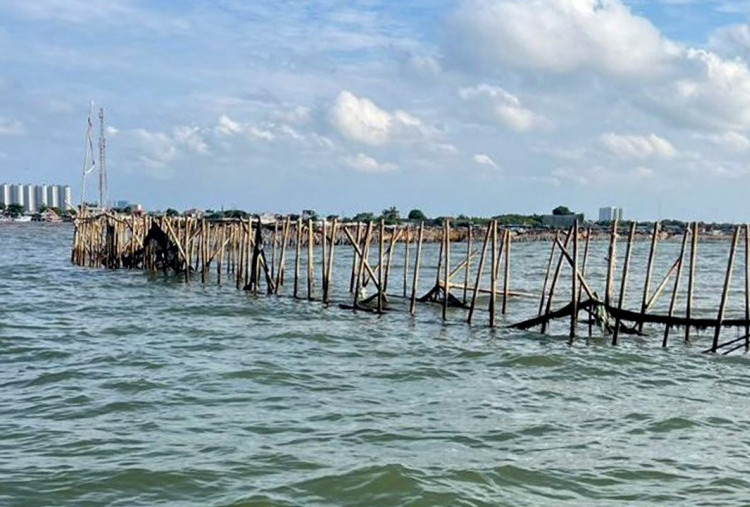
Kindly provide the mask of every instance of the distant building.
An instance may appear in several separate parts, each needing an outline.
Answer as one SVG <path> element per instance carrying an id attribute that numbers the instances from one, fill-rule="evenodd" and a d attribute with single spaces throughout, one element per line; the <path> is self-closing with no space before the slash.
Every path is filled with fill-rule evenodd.
<path id="1" fill-rule="evenodd" d="M 0 204 L 6 206 L 6 207 L 11 204 L 11 185 L 4 183 L 0 185 Z"/>
<path id="2" fill-rule="evenodd" d="M 47 185 L 36 185 L 34 195 L 35 193 L 35 197 L 37 209 L 41 209 L 43 207 L 48 207 L 47 200 Z"/>
<path id="3" fill-rule="evenodd" d="M 619 207 L 603 207 L 599 209 L 599 221 L 602 222 L 622 221 L 624 215 L 623 208 Z"/>
<path id="4" fill-rule="evenodd" d="M 542 224 L 554 228 L 566 228 L 572 226 L 577 220 L 580 225 L 585 219 L 584 214 L 578 214 L 570 213 L 572 214 L 558 215 L 542 215 Z"/>
<path id="5" fill-rule="evenodd" d="M 18 184 L 12 184 L 11 187 L 11 197 L 10 195 L 11 204 L 15 204 L 23 206 L 24 204 L 24 185 Z"/>
<path id="6" fill-rule="evenodd" d="M 59 193 L 61 202 L 60 203 L 60 207 L 65 211 L 73 209 L 72 194 L 72 188 L 68 185 L 59 185 Z"/>
<path id="7" fill-rule="evenodd" d="M 35 187 L 34 185 L 23 185 L 24 204 L 23 202 L 25 212 L 29 213 L 36 212 L 37 210 Z"/>
<path id="8" fill-rule="evenodd" d="M 56 185 L 50 185 L 47 189 L 47 206 L 56 208 L 60 207 L 60 187 Z"/>

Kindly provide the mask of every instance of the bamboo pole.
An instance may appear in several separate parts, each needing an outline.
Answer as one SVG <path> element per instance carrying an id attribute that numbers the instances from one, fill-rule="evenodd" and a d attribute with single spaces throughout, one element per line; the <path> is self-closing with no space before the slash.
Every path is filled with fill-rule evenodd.
<path id="1" fill-rule="evenodd" d="M 406 238 L 404 242 L 404 260 L 403 283 L 403 297 L 407 297 L 408 283 L 409 266 L 410 248 L 410 244 L 412 240 L 412 236 L 409 231 L 409 227 L 407 224 L 406 229 Z"/>
<path id="2" fill-rule="evenodd" d="M 276 264 L 277 254 L 278 232 L 279 234 L 278 225 L 278 219 L 274 216 L 274 229 L 272 245 L 272 254 L 271 259 L 270 274 L 273 279 L 277 281 L 276 272 L 277 269 Z"/>
<path id="3" fill-rule="evenodd" d="M 480 286 L 482 273 L 484 268 L 485 259 L 488 246 L 491 235 L 491 226 L 488 225 L 483 244 L 475 282 L 471 300 L 471 302 L 467 319 L 467 323 L 471 324 L 472 319 L 474 312 L 478 293 Z"/>
<path id="4" fill-rule="evenodd" d="M 329 304 L 330 300 L 330 284 L 332 279 L 332 275 L 334 263 L 334 254 L 336 242 L 336 238 L 338 225 L 336 217 L 335 219 L 334 217 L 332 226 L 328 264 L 328 269 L 327 267 L 324 301 L 325 304 Z"/>
<path id="5" fill-rule="evenodd" d="M 298 218 L 296 225 L 295 259 L 294 276 L 294 282 L 293 297 L 296 298 L 298 297 L 299 287 L 299 278 L 300 262 L 301 252 L 302 230 L 302 223 L 301 218 Z"/>
<path id="6" fill-rule="evenodd" d="M 383 263 L 384 245 L 384 240 L 385 226 L 384 219 L 380 219 L 380 224 L 379 235 L 378 263 L 380 268 L 378 272 L 378 284 L 379 286 L 377 296 L 377 307 L 378 313 L 382 313 L 383 309 L 383 301 L 384 295 L 382 291 L 384 284 L 383 285 L 384 275 Z"/>
<path id="7" fill-rule="evenodd" d="M 698 238 L 698 222 L 693 222 L 693 234 L 691 240 L 690 265 L 688 284 L 688 290 L 686 308 L 686 318 L 690 320 L 692 312 L 692 303 L 695 279 L 696 257 Z M 689 342 L 690 338 L 690 325 L 686 323 L 685 330 L 685 342 Z"/>
<path id="8" fill-rule="evenodd" d="M 417 244 L 417 249 L 415 257 L 415 266 L 413 276 L 411 293 L 410 312 L 411 316 L 415 316 L 416 310 L 416 296 L 418 285 L 423 239 L 424 226 L 424 222 L 421 222 L 419 228 Z"/>
<path id="9" fill-rule="evenodd" d="M 571 302 L 573 306 L 573 310 L 571 314 L 570 325 L 570 334 L 569 332 L 570 344 L 574 341 L 576 337 L 578 312 L 578 300 L 579 296 L 578 287 L 578 233 L 579 231 L 578 220 L 575 220 L 573 234 L 573 258 L 571 282 Z"/>
<path id="10" fill-rule="evenodd" d="M 444 223 L 444 231 L 445 243 L 444 256 L 445 254 L 444 263 L 444 274 L 445 278 L 443 288 L 443 295 L 444 295 L 442 311 L 442 317 L 443 321 L 447 321 L 447 312 L 450 295 L 449 279 L 450 267 L 450 222 L 447 218 Z"/>
<path id="11" fill-rule="evenodd" d="M 328 227 L 327 226 L 327 220 L 323 218 L 322 225 L 321 250 L 321 284 L 323 295 L 323 300 L 325 304 L 328 289 L 327 286 L 327 249 L 328 251 L 327 243 L 328 239 L 327 238 Z"/>
<path id="12" fill-rule="evenodd" d="M 546 297 L 547 291 L 547 287 L 553 258 L 556 247 L 556 244 L 559 239 L 559 231 L 555 231 L 555 239 L 552 243 L 548 260 L 542 289 L 541 294 L 538 311 L 538 316 L 541 316 L 544 308 L 544 304 Z"/>
<path id="13" fill-rule="evenodd" d="M 634 221 L 631 224 L 626 251 L 626 256 L 624 264 L 622 277 L 618 302 L 618 310 L 622 310 L 627 286 L 628 274 L 633 242 L 634 242 L 635 227 L 636 225 Z M 617 346 L 618 342 L 621 320 L 618 313 L 615 324 L 615 328 L 613 334 L 612 344 Z"/>
<path id="14" fill-rule="evenodd" d="M 311 218 L 308 218 L 308 242 L 307 271 L 307 300 L 313 300 L 314 280 L 313 250 L 314 246 L 314 239 L 313 222 Z"/>
<path id="15" fill-rule="evenodd" d="M 734 232 L 732 239 L 732 243 L 730 248 L 730 252 L 720 304 L 714 334 L 712 346 L 712 352 L 715 353 L 718 347 L 722 323 L 724 318 L 726 303 L 727 303 L 732 274 L 734 259 L 740 232 L 740 228 L 738 226 Z"/>
<path id="16" fill-rule="evenodd" d="M 744 270 L 745 292 L 745 320 L 749 323 L 745 325 L 745 352 L 747 353 L 750 348 L 750 225 L 746 224 L 744 228 L 745 230 L 744 238 L 745 262 Z"/>
<path id="17" fill-rule="evenodd" d="M 613 297 L 614 285 L 614 273 L 616 257 L 616 243 L 618 224 L 617 218 L 615 218 L 612 223 L 608 256 L 608 268 L 606 281 L 605 298 L 605 306 L 609 306 Z"/>
<path id="18" fill-rule="evenodd" d="M 507 305 L 507 301 L 509 297 L 510 275 L 510 266 L 511 244 L 512 239 L 511 236 L 511 231 L 506 229 L 504 237 L 505 239 L 505 245 L 504 252 L 505 258 L 503 286 L 503 291 L 502 314 L 506 316 Z"/>
<path id="19" fill-rule="evenodd" d="M 353 252 L 351 271 L 349 291 L 351 294 L 354 290 L 355 286 L 355 278 L 357 270 L 358 254 L 355 248 Z M 356 242 L 358 246 L 361 241 L 362 228 L 362 224 L 358 222 L 357 225 Z"/>
<path id="20" fill-rule="evenodd" d="M 373 225 L 372 222 L 368 222 L 368 223 L 361 254 L 359 256 L 359 267 L 356 276 L 356 284 L 354 294 L 354 309 L 357 309 L 358 305 L 363 278 L 362 273 L 367 265 L 366 260 L 365 250 L 369 244 L 371 238 Z"/>
<path id="21" fill-rule="evenodd" d="M 490 327 L 495 327 L 496 298 L 497 284 L 497 270 L 496 268 L 498 260 L 497 229 L 497 221 L 492 221 L 492 258 L 491 281 L 491 291 L 489 305 L 489 311 Z"/>
<path id="22" fill-rule="evenodd" d="M 553 278 L 550 284 L 549 293 L 546 302 L 546 306 L 544 314 L 549 314 L 551 311 L 551 307 L 554 296 L 557 283 L 558 282 L 564 258 L 564 251 L 561 251 L 556 267 Z M 567 247 L 572 235 L 573 229 L 571 226 L 566 235 L 563 247 Z M 544 321 L 541 326 L 541 332 L 545 333 L 548 325 L 548 321 Z"/>
<path id="23" fill-rule="evenodd" d="M 472 225 L 468 223 L 467 228 L 467 250 L 465 262 L 465 269 L 464 284 L 462 300 L 465 305 L 467 301 L 468 286 L 469 284 L 470 267 L 470 263 L 472 250 Z"/>
<path id="24" fill-rule="evenodd" d="M 684 263 L 684 256 L 689 232 L 689 228 L 685 230 L 678 259 L 678 266 L 673 291 L 669 306 L 668 315 L 671 318 L 673 314 L 678 292 L 682 270 Z M 670 326 L 666 324 L 662 345 L 665 349 L 667 346 Z"/>
<path id="25" fill-rule="evenodd" d="M 644 284 L 643 295 L 641 309 L 641 314 L 644 315 L 646 311 L 648 301 L 654 261 L 659 230 L 659 223 L 658 221 L 654 223 L 647 265 L 646 277 Z M 644 322 L 642 321 L 638 323 L 638 328 L 639 332 L 643 332 Z"/>

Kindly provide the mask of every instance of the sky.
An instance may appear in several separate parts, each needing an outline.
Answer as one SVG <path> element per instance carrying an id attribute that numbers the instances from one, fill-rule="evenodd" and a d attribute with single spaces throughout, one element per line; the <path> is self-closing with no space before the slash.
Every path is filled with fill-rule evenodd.
<path id="1" fill-rule="evenodd" d="M 226 208 L 291 213 L 313 208 L 321 214 L 351 215 L 396 206 L 404 214 L 417 207 L 430 216 L 548 213 L 560 204 L 596 219 L 599 206 L 622 206 L 627 218 L 746 222 L 750 211 L 750 0 L 276 0 L 272 1 L 0 0 L 0 181 L 11 183 L 67 183 L 79 199 L 89 104 L 105 108 L 110 199 L 141 203 L 148 209 Z M 98 193 L 91 180 L 86 195 Z"/>

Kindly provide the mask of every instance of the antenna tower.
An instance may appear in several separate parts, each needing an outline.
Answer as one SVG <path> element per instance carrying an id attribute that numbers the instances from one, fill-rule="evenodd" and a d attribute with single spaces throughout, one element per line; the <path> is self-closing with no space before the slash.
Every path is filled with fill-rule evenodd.
<path id="1" fill-rule="evenodd" d="M 107 180 L 105 155 L 106 151 L 106 145 L 104 121 L 104 109 L 100 107 L 99 114 L 100 126 L 99 149 L 99 206 L 102 210 L 106 208 L 108 196 L 107 193 Z"/>

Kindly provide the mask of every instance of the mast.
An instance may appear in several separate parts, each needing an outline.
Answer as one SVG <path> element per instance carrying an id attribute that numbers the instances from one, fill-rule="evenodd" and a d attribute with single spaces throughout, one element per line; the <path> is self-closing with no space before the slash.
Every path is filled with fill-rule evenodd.
<path id="1" fill-rule="evenodd" d="M 100 107 L 99 114 L 100 126 L 99 149 L 99 206 L 102 211 L 106 208 L 108 196 L 107 193 L 107 178 L 105 161 L 106 144 L 104 122 L 104 109 Z"/>
<path id="2" fill-rule="evenodd" d="M 83 211 L 85 205 L 86 179 L 87 175 L 94 169 L 95 162 L 93 150 L 93 125 L 92 121 L 93 99 L 90 103 L 89 113 L 87 118 L 87 122 L 85 139 L 84 156 L 82 174 L 81 196 L 80 207 L 81 211 Z"/>

